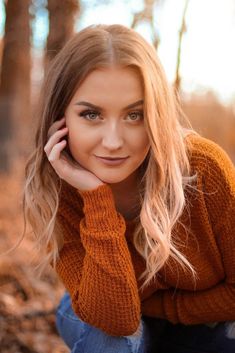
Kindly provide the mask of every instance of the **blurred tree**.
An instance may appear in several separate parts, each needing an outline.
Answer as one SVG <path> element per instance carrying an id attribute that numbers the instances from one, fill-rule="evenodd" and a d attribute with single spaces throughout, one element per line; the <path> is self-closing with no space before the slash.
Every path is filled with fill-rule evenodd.
<path id="1" fill-rule="evenodd" d="M 189 3 L 189 0 L 186 0 L 183 12 L 181 24 L 181 27 L 179 31 L 178 49 L 177 54 L 176 72 L 175 76 L 175 80 L 174 84 L 176 91 L 179 91 L 180 89 L 181 80 L 180 73 L 181 53 L 182 39 L 182 38 L 187 29 L 186 26 L 185 18 Z"/>
<path id="2" fill-rule="evenodd" d="M 30 99 L 30 67 L 31 63 L 30 56 L 30 19 L 29 10 L 30 0 L 4 0 L 6 15 L 5 29 L 1 67 L 0 88 L 0 137 L 1 141 L 0 158 L 0 172 L 7 172 L 10 167 L 10 156 L 13 151 L 17 151 L 17 145 L 13 145 L 9 141 L 13 134 L 15 139 L 18 133 L 20 124 L 22 124 L 29 115 Z M 17 128 L 15 125 L 17 122 Z"/>
<path id="3" fill-rule="evenodd" d="M 154 22 L 154 9 L 155 5 L 163 3 L 163 0 L 144 0 L 144 5 L 143 10 L 135 13 L 133 19 L 131 26 L 131 28 L 136 28 L 139 24 L 143 22 L 147 22 L 150 26 L 150 28 L 153 40 L 153 45 L 157 50 L 160 40 L 155 27 Z"/>
<path id="4" fill-rule="evenodd" d="M 133 20 L 131 26 L 132 28 L 136 28 L 140 24 L 144 22 L 149 23 L 151 32 L 153 44 L 156 49 L 157 50 L 160 43 L 160 39 L 158 34 L 156 30 L 154 15 L 154 10 L 157 5 L 160 6 L 164 4 L 165 0 L 144 0 L 144 6 L 142 10 L 134 14 Z M 179 91 L 181 82 L 180 73 L 181 53 L 181 49 L 183 36 L 186 31 L 186 25 L 185 20 L 187 9 L 189 4 L 189 0 L 185 0 L 185 3 L 182 17 L 181 26 L 179 32 L 179 34 L 177 56 L 176 70 L 174 84 L 176 91 Z"/>
<path id="5" fill-rule="evenodd" d="M 74 31 L 74 27 L 75 19 L 80 10 L 80 4 L 79 0 L 63 0 L 59 1 L 55 0 L 48 0 L 49 24 L 49 32 L 47 40 L 45 62 L 45 66 L 53 58 L 64 45 L 69 38 L 70 38 Z"/>

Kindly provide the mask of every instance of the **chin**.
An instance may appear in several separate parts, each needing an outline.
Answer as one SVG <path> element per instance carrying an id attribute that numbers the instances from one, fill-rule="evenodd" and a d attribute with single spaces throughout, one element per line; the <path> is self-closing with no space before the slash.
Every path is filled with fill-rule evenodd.
<path id="1" fill-rule="evenodd" d="M 97 177 L 103 182 L 109 184 L 115 184 L 123 182 L 128 176 L 122 177 L 119 176 L 119 177 L 115 175 L 114 176 L 106 175 L 108 176 L 100 175 L 96 174 Z"/>
<path id="2" fill-rule="evenodd" d="M 108 178 L 100 178 L 101 181 L 107 184 L 116 184 L 120 183 L 124 181 L 124 179 L 116 178 L 112 178 L 108 177 L 110 178 L 106 177 Z"/>

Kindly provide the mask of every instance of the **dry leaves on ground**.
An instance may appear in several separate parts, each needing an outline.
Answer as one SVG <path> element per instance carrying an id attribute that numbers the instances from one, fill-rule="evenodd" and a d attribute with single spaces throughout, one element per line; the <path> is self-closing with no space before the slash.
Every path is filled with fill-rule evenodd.
<path id="1" fill-rule="evenodd" d="M 55 325 L 55 309 L 64 291 L 63 286 L 52 269 L 49 269 L 42 279 L 35 279 L 32 266 L 34 257 L 33 242 L 30 236 L 26 236 L 17 249 L 3 256 L 2 253 L 8 250 L 18 242 L 21 236 L 23 228 L 22 199 L 23 161 L 14 168 L 12 175 L 0 176 L 0 193 L 1 197 L 0 206 L 0 314 L 0 341 L 1 353 L 68 353 L 69 351 L 57 333 Z"/>

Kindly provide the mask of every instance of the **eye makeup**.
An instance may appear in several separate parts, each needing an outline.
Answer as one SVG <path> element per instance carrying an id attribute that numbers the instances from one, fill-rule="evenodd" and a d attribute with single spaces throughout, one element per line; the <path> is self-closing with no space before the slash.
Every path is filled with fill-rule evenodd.
<path id="1" fill-rule="evenodd" d="M 99 111 L 95 110 L 86 109 L 86 110 L 80 112 L 79 115 L 81 117 L 89 121 L 96 121 L 99 116 L 100 118 L 101 114 Z M 131 118 L 129 120 L 133 122 L 138 122 L 142 120 L 143 120 L 143 110 L 139 110 L 135 111 L 132 111 L 127 114 L 128 115 L 126 116 Z M 137 119 L 133 119 L 133 115 L 135 117 L 137 117 Z"/>

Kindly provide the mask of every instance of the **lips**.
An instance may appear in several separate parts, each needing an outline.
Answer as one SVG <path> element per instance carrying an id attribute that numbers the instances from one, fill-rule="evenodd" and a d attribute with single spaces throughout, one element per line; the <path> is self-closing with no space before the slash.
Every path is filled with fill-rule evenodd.
<path id="1" fill-rule="evenodd" d="M 105 157 L 97 156 L 100 158 L 108 160 L 120 160 L 128 158 L 129 157 L 114 157 L 116 158 L 110 157 Z"/>
<path id="2" fill-rule="evenodd" d="M 110 157 L 102 157 L 96 156 L 96 158 L 104 164 L 108 166 L 116 166 L 120 165 L 126 161 L 129 157 L 130 156 L 126 157 L 114 157 L 116 158 Z"/>

